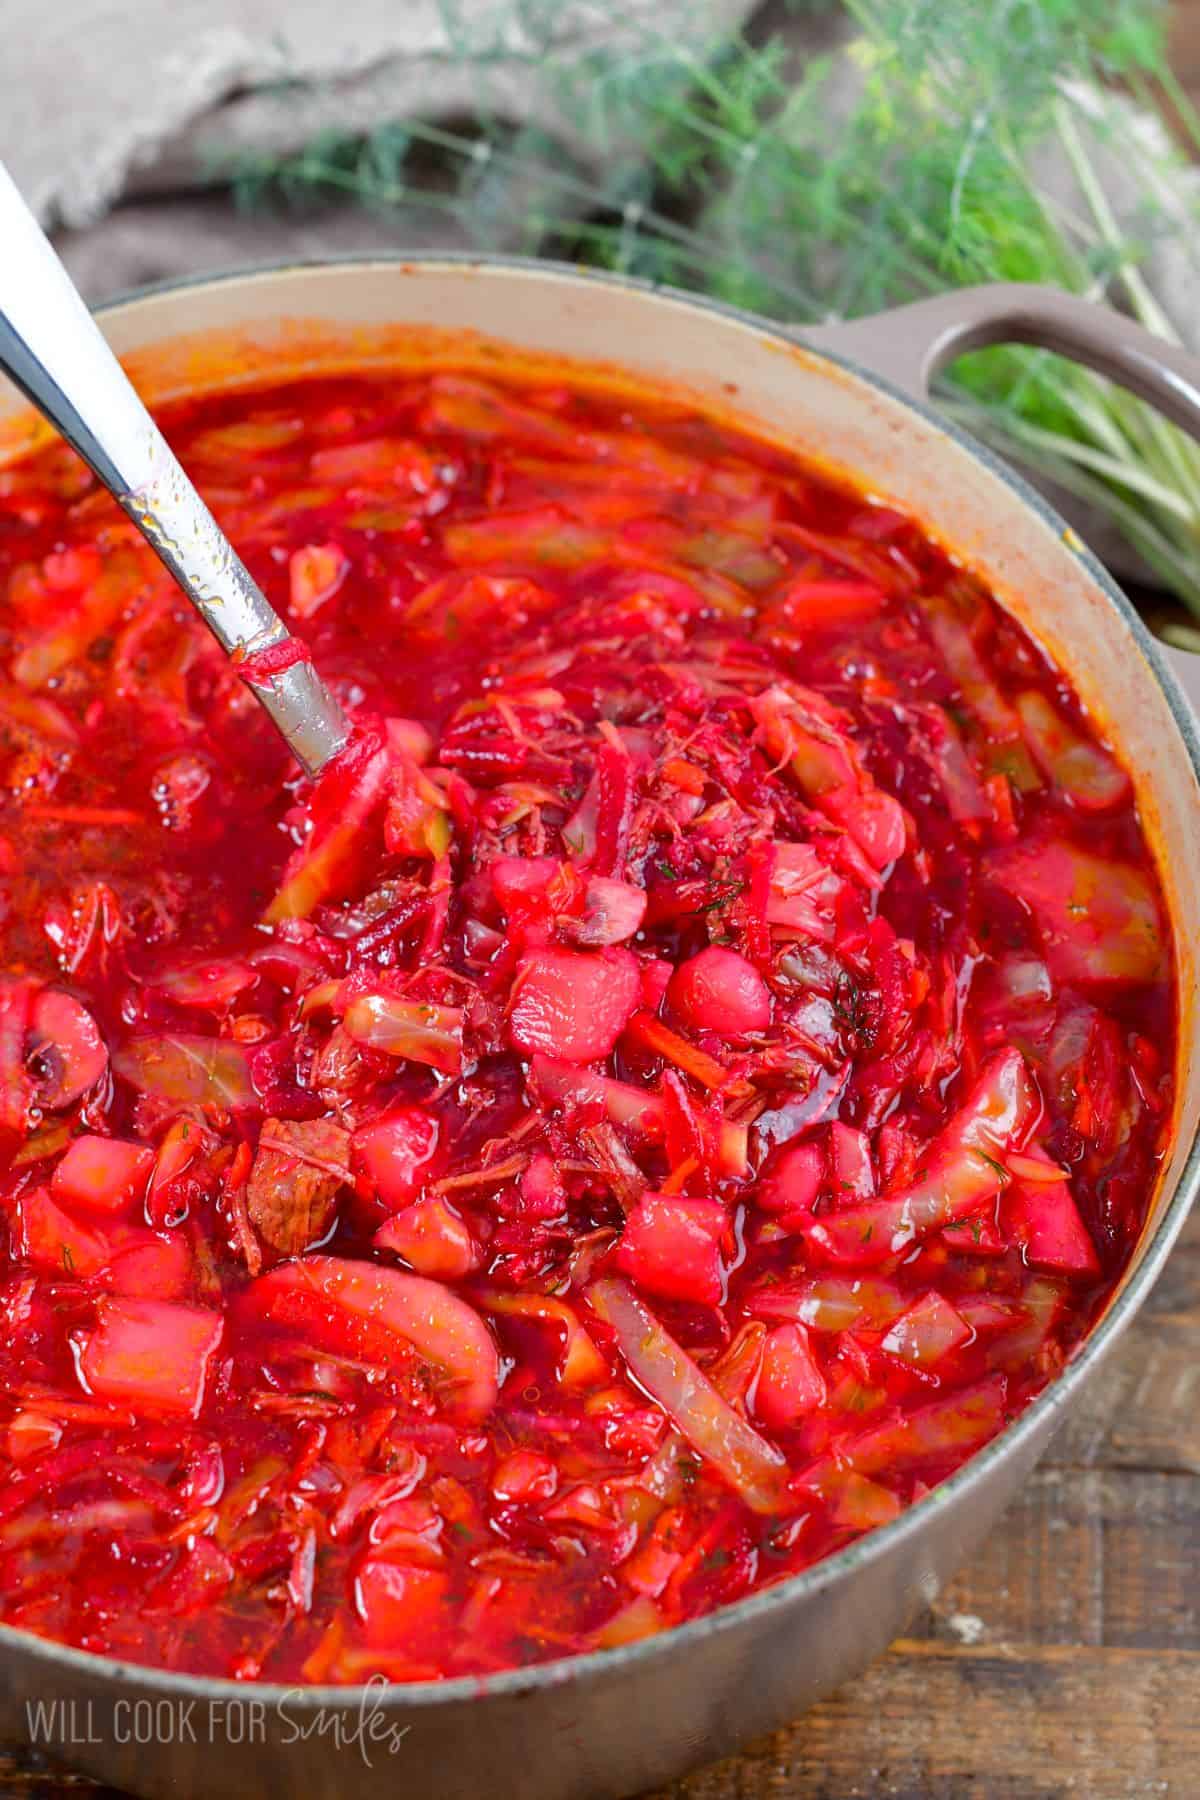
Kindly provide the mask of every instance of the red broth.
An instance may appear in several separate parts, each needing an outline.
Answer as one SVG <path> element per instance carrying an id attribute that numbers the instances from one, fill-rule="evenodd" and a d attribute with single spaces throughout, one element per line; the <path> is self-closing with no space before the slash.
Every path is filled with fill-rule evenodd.
<path id="1" fill-rule="evenodd" d="M 53 1639 L 191 1673 L 323 1683 L 483 1673 L 646 1637 L 793 1574 L 900 1513 L 999 1431 L 1063 1367 L 1113 1288 L 1144 1222 L 1170 1120 L 1175 1023 L 1169 921 L 1126 773 L 1061 674 L 979 586 L 904 518 L 693 412 L 555 385 L 511 390 L 444 373 L 314 382 L 173 407 L 165 428 L 254 572 L 354 716 L 354 741 L 315 787 L 298 777 L 247 690 L 88 474 L 61 448 L 0 473 L 0 1151 L 0 1618 Z"/>

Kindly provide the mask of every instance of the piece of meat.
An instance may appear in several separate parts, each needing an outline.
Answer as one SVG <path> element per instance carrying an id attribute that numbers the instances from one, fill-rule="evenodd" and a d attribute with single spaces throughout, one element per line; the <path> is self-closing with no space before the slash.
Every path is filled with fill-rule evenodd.
<path id="1" fill-rule="evenodd" d="M 351 1180 L 349 1165 L 350 1134 L 332 1120 L 284 1121 L 269 1118 L 264 1124 L 249 1180 L 246 1200 L 250 1220 L 266 1244 L 282 1255 L 298 1255 L 325 1236 L 333 1219 L 339 1189 Z"/>

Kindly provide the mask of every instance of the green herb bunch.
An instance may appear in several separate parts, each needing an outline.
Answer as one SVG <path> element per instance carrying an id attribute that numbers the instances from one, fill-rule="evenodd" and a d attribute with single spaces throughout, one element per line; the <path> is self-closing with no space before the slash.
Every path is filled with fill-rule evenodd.
<path id="1" fill-rule="evenodd" d="M 472 244 L 567 257 L 692 288 L 798 322 L 858 316 L 948 287 L 992 280 L 1040 281 L 1111 302 L 1177 342 L 1159 274 L 1169 258 L 1174 286 L 1200 288 L 1200 198 L 1180 136 L 1200 150 L 1200 124 L 1173 77 L 1164 50 L 1164 8 L 1153 0 L 844 0 L 853 31 L 848 49 L 797 69 L 779 29 L 703 42 L 608 8 L 615 30 L 607 48 L 566 49 L 529 31 L 531 0 L 519 0 L 525 30 L 520 53 L 495 25 L 454 28 L 449 52 L 477 66 L 479 103 L 471 126 L 458 130 L 410 117 L 361 138 L 324 136 L 293 158 L 242 163 L 235 182 L 245 204 L 346 193 L 368 206 L 443 213 Z M 1167 587 L 1200 616 L 1200 450 L 1138 400 L 1047 352 L 1004 348 L 960 358 L 945 383 L 945 403 L 974 430 L 1104 513 Z M 517 55 L 540 85 L 539 125 L 511 127 L 495 98 L 497 71 Z"/>

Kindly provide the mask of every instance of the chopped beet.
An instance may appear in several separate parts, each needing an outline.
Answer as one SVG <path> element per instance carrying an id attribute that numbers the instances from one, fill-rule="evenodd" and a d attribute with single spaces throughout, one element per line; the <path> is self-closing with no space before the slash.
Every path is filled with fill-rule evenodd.
<path id="1" fill-rule="evenodd" d="M 222 1337 L 223 1317 L 211 1311 L 156 1300 L 121 1297 L 101 1300 L 97 1307 L 97 1325 L 85 1341 L 80 1357 L 80 1372 L 90 1391 L 108 1400 L 126 1403 L 139 1413 L 196 1416 L 201 1408 L 209 1365 Z"/>
<path id="2" fill-rule="evenodd" d="M 143 1145 L 86 1134 L 73 1140 L 54 1170 L 51 1183 L 53 1193 L 64 1205 L 103 1215 L 121 1214 L 129 1210 L 145 1190 L 154 1161 L 153 1153 Z"/>
<path id="3" fill-rule="evenodd" d="M 390 1251 L 401 1257 L 418 1273 L 443 1280 L 459 1280 L 468 1274 L 476 1263 L 475 1249 L 469 1228 L 459 1213 L 441 1196 L 431 1195 L 404 1208 L 395 1214 L 375 1233 L 371 1243 L 378 1249 Z"/>
<path id="4" fill-rule="evenodd" d="M 379 1115 L 355 1133 L 352 1142 L 353 1161 L 361 1186 L 383 1214 L 396 1211 L 417 1197 L 431 1172 L 440 1139 L 437 1119 L 428 1112 L 415 1106 L 399 1107 Z"/>
<path id="5" fill-rule="evenodd" d="M 1096 1249 L 1071 1195 L 1067 1179 L 1058 1181 L 1017 1181 L 1006 1193 L 1002 1202 L 1003 1218 L 1012 1241 L 1020 1245 L 1028 1262 L 1033 1266 L 1093 1279 L 1100 1269 Z"/>
<path id="6" fill-rule="evenodd" d="M 771 1022 L 771 995 L 768 986 L 752 963 L 736 951 L 711 944 L 677 967 L 666 992 L 669 1004 L 686 1024 L 731 1040 L 768 1030 Z"/>
<path id="7" fill-rule="evenodd" d="M 729 1236 L 729 1222 L 724 1208 L 715 1200 L 655 1194 L 644 1194 L 626 1221 L 618 1252 L 619 1266 L 648 1293 L 713 1305 L 720 1301 L 723 1288 L 722 1248 Z"/>
<path id="8" fill-rule="evenodd" d="M 69 453 L 54 445 L 0 473 L 0 1621 L 69 1644 L 202 1677 L 341 1684 L 467 1677 L 642 1639 L 785 1577 L 898 1516 L 1017 1415 L 1073 1353 L 1119 1282 L 1148 1214 L 1173 1120 L 1177 978 L 1169 915 L 1127 768 L 1038 646 L 915 523 L 687 406 L 554 378 L 514 384 L 434 369 L 331 377 L 180 402 L 165 423 L 272 602 L 302 634 L 233 669 Z M 315 783 L 302 779 L 245 689 L 311 654 L 351 715 L 351 740 Z"/>
<path id="9" fill-rule="evenodd" d="M 818 1196 L 827 1181 L 825 1152 L 821 1144 L 813 1140 L 786 1146 L 767 1166 L 761 1175 L 756 1203 L 767 1213 L 796 1216 L 802 1219 L 811 1215 Z"/>
<path id="10" fill-rule="evenodd" d="M 762 1364 L 755 1392 L 755 1409 L 759 1417 L 769 1428 L 786 1429 L 793 1427 L 806 1415 L 824 1403 L 826 1396 L 826 1383 L 803 1326 L 796 1324 L 783 1324 L 771 1331 L 764 1342 Z"/>
<path id="11" fill-rule="evenodd" d="M 518 966 L 512 989 L 507 1027 L 513 1047 L 528 1054 L 540 1053 L 575 1063 L 593 1062 L 609 1055 L 638 1003 L 640 987 L 638 962 L 630 952 L 615 948 L 590 954 L 544 948 L 530 952 Z"/>

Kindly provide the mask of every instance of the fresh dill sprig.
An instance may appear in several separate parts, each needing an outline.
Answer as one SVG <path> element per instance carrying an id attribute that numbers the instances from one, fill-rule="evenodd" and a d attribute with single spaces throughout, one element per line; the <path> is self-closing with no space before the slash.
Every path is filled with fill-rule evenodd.
<path id="1" fill-rule="evenodd" d="M 779 33 L 698 40 L 640 10 L 618 18 L 613 41 L 560 45 L 533 0 L 514 0 L 521 14 L 523 68 L 540 82 L 537 126 L 511 127 L 495 102 L 495 77 L 514 49 L 495 13 L 485 32 L 458 16 L 449 52 L 478 68 L 479 105 L 469 129 L 404 118 L 364 138 L 324 136 L 292 158 L 242 161 L 233 174 L 243 203 L 343 195 L 375 208 L 409 208 L 444 217 L 472 242 L 571 258 L 696 289 L 799 323 L 865 314 L 951 286 L 994 280 L 1041 281 L 1116 304 L 1165 337 L 1178 338 L 1155 281 L 1161 257 L 1200 283 L 1200 203 L 1185 154 L 1162 123 L 1166 109 L 1200 149 L 1200 127 L 1165 59 L 1163 6 L 1155 0 L 844 0 L 855 34 L 849 49 L 799 69 Z M 1048 352 L 998 348 L 959 359 L 945 384 L 944 403 L 975 431 L 1103 512 L 1171 590 L 1200 616 L 1200 450 L 1139 400 Z M 535 13 L 546 30 L 540 53 L 528 32 Z"/>

